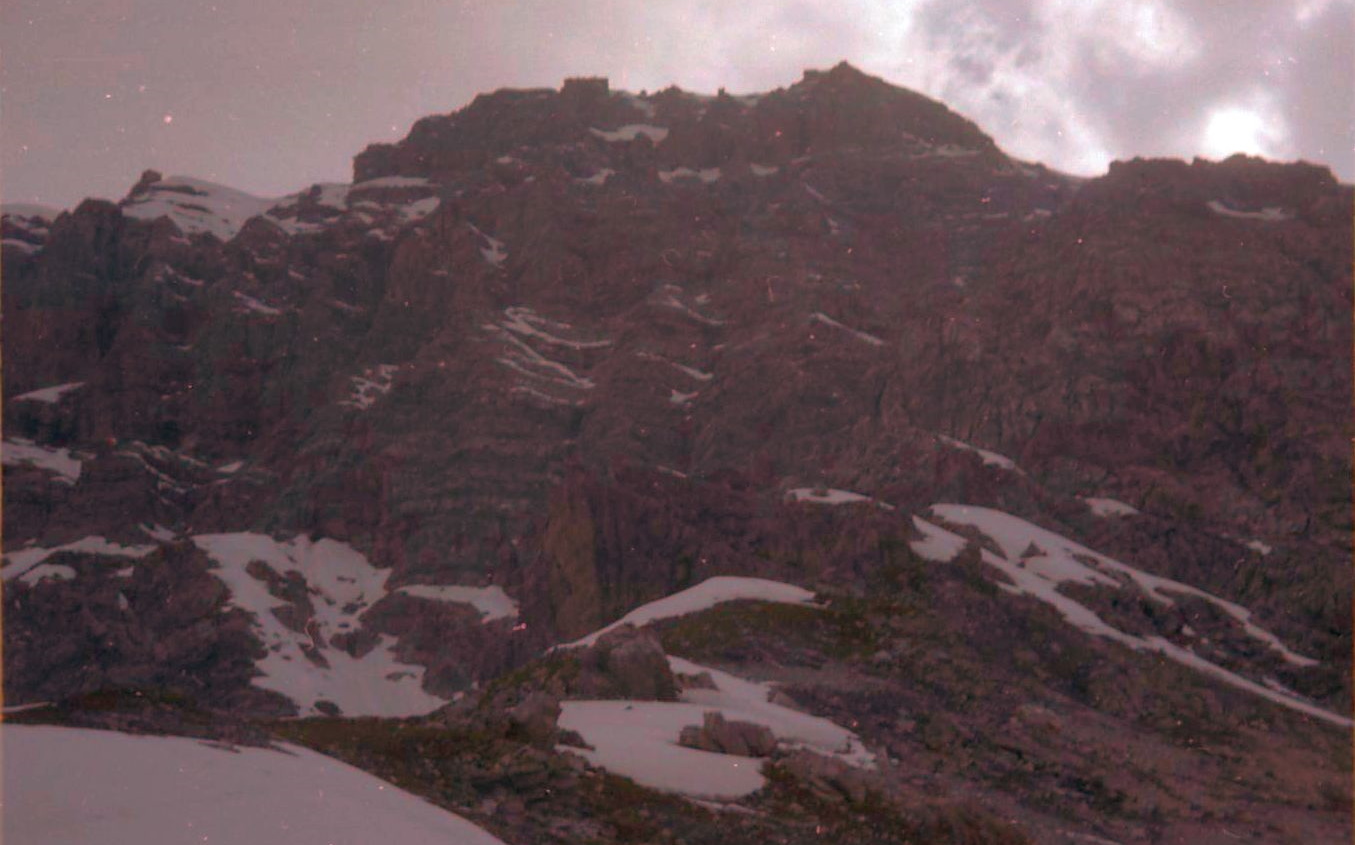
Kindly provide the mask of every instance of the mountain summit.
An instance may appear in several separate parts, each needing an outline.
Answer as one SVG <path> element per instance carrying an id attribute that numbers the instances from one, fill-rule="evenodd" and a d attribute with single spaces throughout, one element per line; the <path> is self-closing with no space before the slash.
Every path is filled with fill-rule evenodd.
<path id="1" fill-rule="evenodd" d="M 505 842 L 961 842 L 1210 841 L 1221 829 L 1272 841 L 1338 841 L 1350 835 L 1350 473 L 1352 192 L 1323 168 L 1252 160 L 1118 162 L 1100 179 L 1077 179 L 1009 157 L 963 116 L 844 64 L 763 95 L 615 92 L 604 78 L 568 79 L 560 89 L 499 90 L 355 156 L 353 180 L 264 199 L 202 180 L 147 171 L 121 203 L 88 200 L 72 212 L 4 212 L 4 692 L 11 705 L 52 703 L 13 718 L 262 745 L 286 739 L 335 755 L 473 819 Z"/>

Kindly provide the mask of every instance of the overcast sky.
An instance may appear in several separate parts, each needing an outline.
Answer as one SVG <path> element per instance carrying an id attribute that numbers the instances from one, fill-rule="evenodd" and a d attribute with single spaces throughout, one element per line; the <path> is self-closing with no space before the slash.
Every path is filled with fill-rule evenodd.
<path id="1" fill-rule="evenodd" d="M 604 75 L 618 88 L 655 90 L 673 84 L 699 92 L 747 93 L 791 85 L 805 68 L 826 68 L 844 59 L 871 73 L 942 100 L 980 125 L 1009 153 L 1079 174 L 1101 174 L 1110 160 L 1138 155 L 1222 158 L 1236 151 L 1329 164 L 1345 182 L 1355 179 L 1355 0 L 580 0 L 468 0 L 5 0 L 0 7 L 0 197 L 69 207 L 85 196 L 122 197 L 145 168 L 215 180 L 261 195 L 282 195 L 317 181 L 348 181 L 352 157 L 369 142 L 398 140 L 421 115 L 454 111 L 479 93 L 501 87 L 558 86 L 567 75 Z"/>

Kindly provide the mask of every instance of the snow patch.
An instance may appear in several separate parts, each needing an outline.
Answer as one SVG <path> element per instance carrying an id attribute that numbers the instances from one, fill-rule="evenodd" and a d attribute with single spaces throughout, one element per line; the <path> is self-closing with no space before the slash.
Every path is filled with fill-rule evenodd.
<path id="1" fill-rule="evenodd" d="M 724 320 L 709 317 L 698 312 L 678 299 L 672 291 L 680 289 L 672 285 L 665 285 L 662 292 L 657 301 L 658 305 L 677 310 L 694 320 L 704 325 L 711 326 L 721 326 L 725 324 Z"/>
<path id="2" fill-rule="evenodd" d="M 358 190 L 388 188 L 432 187 L 434 183 L 423 177 L 393 176 L 387 176 L 367 180 L 353 184 L 351 189 Z"/>
<path id="3" fill-rule="evenodd" d="M 798 502 L 807 502 L 816 504 L 835 505 L 870 502 L 874 500 L 870 497 L 850 491 L 824 488 L 794 488 L 786 491 L 786 498 Z"/>
<path id="4" fill-rule="evenodd" d="M 765 165 L 754 163 L 750 163 L 750 169 L 753 175 L 757 177 L 767 177 L 775 174 L 779 171 L 779 167 L 770 165 Z"/>
<path id="5" fill-rule="evenodd" d="M 76 572 L 72 567 L 61 564 L 50 564 L 44 563 L 33 567 L 19 576 L 19 581 L 29 585 L 33 585 L 40 581 L 48 579 L 57 580 L 73 580 L 76 576 Z"/>
<path id="6" fill-rule="evenodd" d="M 13 397 L 13 401 L 35 401 L 50 404 L 58 403 L 66 394 L 84 386 L 84 382 L 72 382 L 38 389 Z"/>
<path id="7" fill-rule="evenodd" d="M 403 218 L 408 222 L 417 221 L 433 213 L 439 207 L 441 200 L 437 197 L 428 197 L 398 206 Z"/>
<path id="8" fill-rule="evenodd" d="M 853 329 L 832 318 L 821 312 L 813 312 L 808 319 L 812 322 L 819 322 L 846 332 L 858 339 L 870 345 L 878 347 L 884 345 L 884 341 L 879 337 Z"/>
<path id="9" fill-rule="evenodd" d="M 669 364 L 671 366 L 698 381 L 707 382 L 713 380 L 713 374 L 676 362 L 653 353 L 645 352 L 637 352 L 637 357 L 648 360 L 654 360 Z M 702 298 L 698 297 L 698 303 Z"/>
<path id="10" fill-rule="evenodd" d="M 0 247 L 6 247 L 20 250 L 23 253 L 31 255 L 41 250 L 42 246 L 16 238 L 4 238 L 0 240 Z"/>
<path id="11" fill-rule="evenodd" d="M 143 533 L 155 540 L 167 543 L 173 541 L 177 536 L 176 532 L 164 526 L 157 524 L 144 524 L 138 527 Z"/>
<path id="12" fill-rule="evenodd" d="M 73 484 L 80 478 L 83 462 L 73 457 L 68 449 L 40 446 L 31 441 L 18 438 L 4 440 L 0 448 L 0 464 L 7 466 L 17 466 L 30 465 L 57 475 L 62 483 Z"/>
<path id="13" fill-rule="evenodd" d="M 259 197 L 222 185 L 186 176 L 172 176 L 150 185 L 142 195 L 123 201 L 122 210 L 126 216 L 146 220 L 168 217 L 185 234 L 210 233 L 224 242 L 233 239 L 249 219 L 263 214 L 280 200 Z"/>
<path id="14" fill-rule="evenodd" d="M 483 232 L 473 224 L 468 223 L 469 229 L 485 242 L 486 246 L 481 248 L 481 253 L 487 263 L 496 268 L 500 268 L 507 257 L 503 242 Z"/>
<path id="15" fill-rule="evenodd" d="M 613 130 L 605 130 L 594 128 L 589 128 L 592 134 L 608 142 L 630 142 L 642 135 L 649 138 L 655 145 L 661 142 L 668 136 L 669 128 L 645 124 L 628 124 Z"/>
<path id="16" fill-rule="evenodd" d="M 608 168 L 602 168 L 591 176 L 576 178 L 574 181 L 581 184 L 585 184 L 597 186 L 604 185 L 611 176 L 615 174 L 615 170 Z"/>
<path id="17" fill-rule="evenodd" d="M 380 398 L 390 392 L 394 375 L 399 369 L 399 365 L 380 364 L 373 367 L 365 368 L 362 375 L 351 377 L 352 389 L 349 398 L 342 400 L 337 404 L 366 410 Z"/>
<path id="18" fill-rule="evenodd" d="M 814 604 L 814 594 L 804 588 L 772 580 L 739 576 L 716 576 L 687 589 L 635 608 L 620 619 L 582 638 L 557 647 L 574 648 L 592 645 L 602 635 L 623 625 L 643 626 L 655 621 L 687 615 L 703 611 L 722 603 L 743 600 L 810 605 Z"/>
<path id="19" fill-rule="evenodd" d="M 709 168 L 698 170 L 682 167 L 673 170 L 663 171 L 658 171 L 658 178 L 667 185 L 678 179 L 699 179 L 702 183 L 711 184 L 721 179 L 721 168 Z"/>
<path id="20" fill-rule="evenodd" d="M 1256 220 L 1266 222 L 1280 222 L 1289 219 L 1293 216 L 1279 207 L 1266 207 L 1259 211 L 1242 211 L 1233 209 L 1218 200 L 1211 200 L 1207 204 L 1211 211 L 1218 215 L 1232 218 Z"/>
<path id="21" fill-rule="evenodd" d="M 912 519 L 915 529 L 922 535 L 921 539 L 910 541 L 909 546 L 920 557 L 933 562 L 948 563 L 954 560 L 967 544 L 966 539 L 915 516 Z"/>
<path id="22" fill-rule="evenodd" d="M 1110 517 L 1139 515 L 1140 511 L 1127 503 L 1111 498 L 1083 497 L 1084 501 L 1095 516 Z"/>
<path id="23" fill-rule="evenodd" d="M 0 573 L 0 579 L 8 581 L 26 574 L 54 555 L 62 553 L 77 553 L 89 555 L 122 558 L 142 558 L 154 551 L 158 546 L 124 546 L 111 542 L 100 536 L 90 536 L 61 546 L 50 548 L 32 546 L 4 554 L 4 563 Z M 74 569 L 69 572 L 74 577 Z"/>
<path id="24" fill-rule="evenodd" d="M 856 735 L 826 719 L 805 714 L 768 701 L 773 685 L 751 681 L 677 657 L 668 657 L 670 667 L 675 673 L 710 676 L 716 689 L 684 689 L 680 702 L 622 701 L 562 701 L 561 728 L 577 731 L 593 749 L 566 749 L 586 757 L 594 764 L 651 788 L 698 798 L 735 801 L 765 786 L 759 759 L 699 750 L 678 745 L 683 727 L 702 724 L 706 713 L 719 712 L 729 721 L 750 722 L 768 727 L 784 748 L 805 749 L 863 768 L 874 768 L 875 760 Z"/>
<path id="25" fill-rule="evenodd" d="M 566 365 L 543 356 L 525 342 L 503 327 L 490 323 L 485 329 L 496 333 L 512 347 L 506 355 L 495 359 L 496 362 L 530 378 L 546 381 L 578 389 L 591 389 L 596 386 L 591 379 L 581 377 Z"/>
<path id="26" fill-rule="evenodd" d="M 218 564 L 212 571 L 231 591 L 231 603 L 255 615 L 254 630 L 268 652 L 255 664 L 261 675 L 253 679 L 253 685 L 280 693 L 297 704 L 302 715 L 320 714 L 317 702 L 331 701 L 347 716 L 365 715 L 399 717 L 425 714 L 446 703 L 422 689 L 423 667 L 398 662 L 392 638 L 380 635 L 376 647 L 360 658 L 330 644 L 334 635 L 359 630 L 361 614 L 387 594 L 385 584 L 390 572 L 373 567 L 362 554 L 346 544 L 329 539 L 314 541 L 302 536 L 281 542 L 265 535 L 244 532 L 193 536 L 193 542 Z M 285 626 L 275 611 L 288 605 L 270 593 L 267 583 L 248 572 L 249 564 L 260 560 L 283 578 L 291 574 L 301 577 L 313 612 L 304 633 Z"/>
<path id="27" fill-rule="evenodd" d="M 233 295 L 240 302 L 240 307 L 237 309 L 239 313 L 255 312 L 269 316 L 279 316 L 284 312 L 277 308 L 270 306 L 255 298 L 238 291 L 234 291 Z"/>
<path id="28" fill-rule="evenodd" d="M 399 587 L 396 591 L 411 596 L 436 601 L 470 604 L 482 615 L 482 621 L 487 623 L 499 619 L 509 619 L 516 618 L 518 614 L 518 603 L 509 596 L 501 586 L 493 585 L 482 587 L 455 585 L 434 585 L 420 584 Z"/>
<path id="29" fill-rule="evenodd" d="M 507 320 L 499 324 L 504 328 L 517 334 L 535 338 L 551 344 L 579 350 L 605 348 L 612 344 L 611 340 L 582 341 L 563 338 L 551 333 L 545 329 L 568 330 L 573 326 L 539 316 L 531 307 L 513 306 L 503 310 Z"/>
<path id="30" fill-rule="evenodd" d="M 951 447 L 978 454 L 984 464 L 998 467 L 1010 471 L 1025 474 L 1012 459 L 995 452 L 973 446 L 969 444 L 944 435 L 936 435 L 939 441 Z"/>

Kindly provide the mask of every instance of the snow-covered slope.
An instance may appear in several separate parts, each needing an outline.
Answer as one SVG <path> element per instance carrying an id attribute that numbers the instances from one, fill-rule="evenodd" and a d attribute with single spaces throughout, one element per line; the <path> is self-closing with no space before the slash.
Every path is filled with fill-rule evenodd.
<path id="1" fill-rule="evenodd" d="M 1234 620 L 1245 635 L 1291 664 L 1311 667 L 1317 661 L 1291 651 L 1274 634 L 1253 622 L 1248 609 L 1188 584 L 1156 576 L 1100 554 L 1069 539 L 1004 512 L 988 508 L 953 504 L 932 505 L 931 514 L 948 525 L 969 527 L 992 539 L 1001 550 L 1001 555 L 982 548 L 981 560 L 1005 574 L 1010 583 L 999 583 L 1001 589 L 1012 594 L 1029 595 L 1054 607 L 1070 624 L 1090 634 L 1113 640 L 1136 650 L 1156 652 L 1176 662 L 1297 711 L 1339 725 L 1350 726 L 1353 720 L 1239 675 L 1197 654 L 1192 643 L 1180 644 L 1157 635 L 1135 635 L 1116 628 L 1083 603 L 1058 588 L 1066 584 L 1135 591 L 1158 605 L 1170 606 L 1179 598 L 1191 597 L 1204 600 Z M 949 560 L 963 547 L 964 539 L 924 520 L 915 521 L 927 539 L 913 544 L 914 551 L 939 561 Z"/>
<path id="2" fill-rule="evenodd" d="M 806 589 L 781 582 L 758 578 L 734 576 L 716 576 L 687 589 L 636 608 L 615 622 L 582 638 L 560 646 L 566 648 L 589 646 L 605 633 L 623 625 L 642 626 L 658 620 L 682 616 L 703 611 L 721 603 L 742 600 L 763 601 L 796 604 L 812 604 L 815 595 Z"/>
<path id="3" fill-rule="evenodd" d="M 127 200 L 122 208 L 125 215 L 149 221 L 166 215 L 186 234 L 211 233 L 223 241 L 232 239 L 249 219 L 265 212 L 281 200 L 263 198 L 226 186 L 188 176 L 172 176 L 149 185 L 144 192 Z"/>
<path id="4" fill-rule="evenodd" d="M 192 540 L 218 564 L 215 573 L 231 591 L 231 603 L 255 615 L 255 631 L 268 653 L 256 664 L 262 675 L 253 680 L 257 686 L 279 692 L 297 704 L 303 715 L 324 712 L 325 702 L 337 706 L 344 715 L 409 716 L 431 712 L 446 701 L 423 690 L 424 667 L 403 663 L 394 654 L 395 639 L 381 635 L 372 649 L 355 653 L 334 645 L 334 636 L 355 633 L 361 628 L 360 615 L 389 593 L 385 583 L 391 571 L 373 567 L 361 553 L 346 544 L 327 539 L 312 542 L 304 536 L 281 542 L 261 534 L 241 533 L 194 536 Z M 404 591 L 421 598 L 472 604 L 490 620 L 516 614 L 516 607 L 500 589 L 420 586 L 407 587 Z M 269 579 L 298 579 L 305 589 L 309 613 L 274 595 L 269 588 Z M 304 618 L 305 626 L 285 624 L 280 614 Z"/>
<path id="5" fill-rule="evenodd" d="M 350 766 L 300 747 L 286 746 L 277 749 L 227 748 L 187 738 L 135 736 L 112 732 L 55 727 L 6 725 L 0 728 L 0 743 L 4 749 L 3 840 L 7 845 L 83 845 L 201 843 L 216 845 L 368 845 L 379 841 L 408 845 L 503 845 L 501 841 L 473 824 Z"/>

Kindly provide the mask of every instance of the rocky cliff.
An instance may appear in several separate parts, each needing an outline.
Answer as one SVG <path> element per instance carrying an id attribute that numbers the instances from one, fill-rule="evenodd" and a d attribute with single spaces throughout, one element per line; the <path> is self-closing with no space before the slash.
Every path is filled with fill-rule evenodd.
<path id="1" fill-rule="evenodd" d="M 854 727 L 886 758 L 934 761 L 870 789 L 974 793 L 1049 842 L 1061 813 L 1072 828 L 1110 812 L 1106 836 L 1192 835 L 1231 802 L 1261 800 L 1271 809 L 1233 824 L 1333 832 L 1349 802 L 1303 808 L 1279 787 L 1182 799 L 1144 786 L 1179 762 L 1178 705 L 1234 754 L 1261 744 L 1273 770 L 1316 768 L 1335 783 L 1350 770 L 1339 724 L 1350 709 L 1351 190 L 1322 166 L 1253 160 L 1116 162 L 1102 178 L 1080 179 L 1008 157 L 976 126 L 943 106 L 842 65 L 761 96 L 618 93 L 600 79 L 568 80 L 560 90 L 499 91 L 357 154 L 352 184 L 321 184 L 277 200 L 149 171 L 119 204 L 91 200 L 58 215 L 10 212 L 3 219 L 6 698 L 20 703 L 119 689 L 164 689 L 242 715 L 420 715 L 646 603 L 725 575 L 772 579 L 830 596 L 830 619 L 712 618 L 662 634 L 670 654 L 746 667 L 787 687 L 800 708 Z M 1067 773 L 1126 741 L 1153 762 L 1115 786 Z M 837 795 L 828 774 L 802 761 L 786 770 Z M 946 503 L 1010 517 L 963 520 Z M 1048 721 L 1072 732 L 1039 752 Z M 1038 789 L 1014 772 L 1063 772 Z"/>

